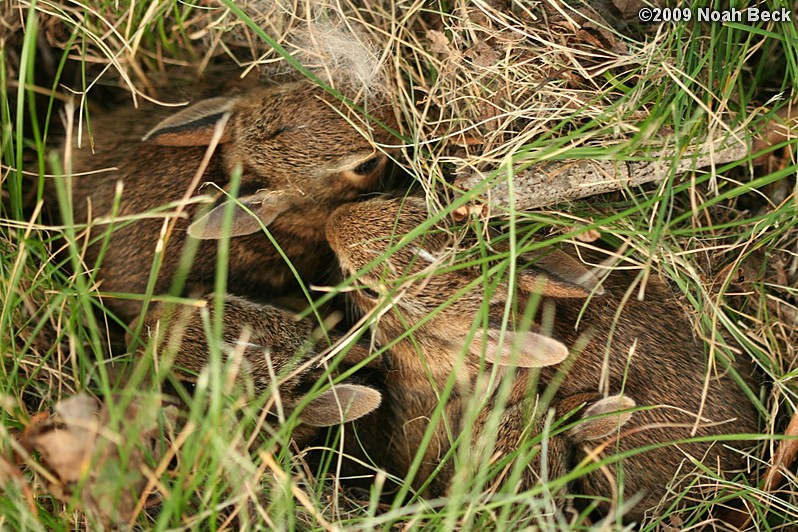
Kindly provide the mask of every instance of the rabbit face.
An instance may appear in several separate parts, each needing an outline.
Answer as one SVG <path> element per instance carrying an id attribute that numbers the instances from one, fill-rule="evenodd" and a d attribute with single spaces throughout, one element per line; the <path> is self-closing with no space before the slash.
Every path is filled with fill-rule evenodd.
<path id="1" fill-rule="evenodd" d="M 262 223 L 267 226 L 284 213 L 299 208 L 313 209 L 317 213 L 328 212 L 342 203 L 354 200 L 365 191 L 376 190 L 387 164 L 387 155 L 378 151 L 370 135 L 356 128 L 369 129 L 352 116 L 347 116 L 346 107 L 318 87 L 308 82 L 299 82 L 275 87 L 256 89 L 236 98 L 213 98 L 201 101 L 163 120 L 144 137 L 145 142 L 178 147 L 220 145 L 228 176 L 241 172 L 240 196 L 237 201 L 247 209 L 235 208 L 230 236 L 246 235 L 259 230 Z M 188 230 L 191 236 L 206 239 L 219 239 L 225 204 L 221 204 Z M 387 135 L 380 127 L 372 127 L 377 140 L 387 140 Z"/>
<path id="2" fill-rule="evenodd" d="M 393 296 L 402 289 L 414 291 L 414 302 L 405 308 L 412 318 L 424 317 L 446 300 L 441 296 L 452 293 L 451 289 L 444 292 L 431 289 L 418 292 L 418 285 L 457 284 L 456 280 L 438 273 L 436 255 L 445 250 L 446 238 L 443 234 L 429 234 L 410 239 L 409 233 L 426 220 L 427 212 L 423 202 L 415 197 L 404 200 L 375 200 L 343 206 L 335 211 L 328 221 L 326 231 L 328 241 L 338 257 L 342 270 L 346 275 L 355 276 L 365 288 L 353 292 L 352 296 L 363 310 L 370 310 L 380 299 Z M 367 271 L 360 271 L 379 259 L 380 263 Z M 403 307 L 400 297 L 395 303 Z M 404 242 L 398 249 L 393 250 L 400 242 Z"/>
<path id="3" fill-rule="evenodd" d="M 383 343 L 399 336 L 410 326 L 425 320 L 437 309 L 438 313 L 421 326 L 418 337 L 439 340 L 447 334 L 438 331 L 438 326 L 445 324 L 450 336 L 454 329 L 466 329 L 470 324 L 450 318 L 464 311 L 477 310 L 480 298 L 476 290 L 467 288 L 468 279 L 457 272 L 441 273 L 435 256 L 445 249 L 446 237 L 442 234 L 430 234 L 408 239 L 408 234 L 426 220 L 427 212 L 423 202 L 413 197 L 405 200 L 375 200 L 343 206 L 334 212 L 327 224 L 327 237 L 338 258 L 344 275 L 356 277 L 359 288 L 350 293 L 351 299 L 362 312 L 367 313 L 386 301 L 392 304 L 390 311 L 381 316 L 377 331 Z M 467 293 L 443 306 L 451 296 L 464 289 Z M 360 271 L 376 260 L 381 261 L 368 271 Z M 389 251 L 405 239 L 404 245 L 389 255 Z"/>
<path id="4" fill-rule="evenodd" d="M 388 301 L 391 309 L 381 314 L 376 327 L 378 339 L 384 344 L 403 337 L 409 328 L 416 327 L 414 338 L 401 341 L 394 350 L 411 359 L 416 350 L 423 352 L 444 374 L 448 374 L 456 357 L 464 351 L 472 355 L 472 362 L 483 356 L 490 362 L 504 363 L 509 354 L 518 366 L 533 367 L 558 363 L 567 356 L 568 350 L 562 343 L 534 331 L 516 332 L 501 329 L 501 315 L 507 292 L 503 286 L 486 299 L 479 274 L 470 268 L 447 269 L 446 245 L 448 238 L 442 233 L 421 234 L 416 228 L 426 220 L 427 213 L 424 201 L 414 198 L 387 200 L 375 200 L 342 206 L 328 220 L 326 234 L 345 275 L 356 277 L 365 287 L 350 294 L 351 299 L 362 312 L 367 313 Z M 367 271 L 363 270 L 376 260 L 384 261 Z M 475 327 L 474 320 L 481 320 L 486 327 Z"/>
<path id="5" fill-rule="evenodd" d="M 319 88 L 306 82 L 257 91 L 238 101 L 232 106 L 233 120 L 227 164 L 232 167 L 240 163 L 255 175 L 264 179 L 269 189 L 283 189 L 286 193 L 309 197 L 315 201 L 334 199 L 340 201 L 354 199 L 360 191 L 372 189 L 377 185 L 386 163 L 386 156 L 377 151 L 367 132 L 361 134 L 356 128 L 365 126 L 354 117 L 347 117 L 345 107 Z"/>

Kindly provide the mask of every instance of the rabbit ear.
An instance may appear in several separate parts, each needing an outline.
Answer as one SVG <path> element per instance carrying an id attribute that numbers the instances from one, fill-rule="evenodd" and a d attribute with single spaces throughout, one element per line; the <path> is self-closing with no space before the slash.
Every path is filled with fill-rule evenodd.
<path id="1" fill-rule="evenodd" d="M 595 419 L 585 421 L 568 430 L 568 435 L 577 442 L 582 442 L 603 439 L 613 434 L 633 416 L 633 412 L 628 411 L 636 406 L 635 401 L 627 396 L 620 394 L 601 399 L 592 404 L 581 413 L 582 418 L 601 416 Z"/>
<path id="2" fill-rule="evenodd" d="M 361 385 L 349 384 L 338 384 L 313 399 L 302 411 L 300 417 L 305 424 L 318 427 L 332 426 L 357 419 L 371 412 L 380 406 L 382 395 L 373 388 Z"/>
<path id="3" fill-rule="evenodd" d="M 261 227 L 261 223 L 265 226 L 269 226 L 279 215 L 290 207 L 290 203 L 283 197 L 276 195 L 258 195 L 241 198 L 231 207 L 233 211 L 228 236 L 233 237 L 246 235 L 259 231 Z M 223 229 L 225 213 L 231 202 L 227 201 L 216 207 L 188 227 L 188 235 L 194 238 L 208 240 L 219 239 L 223 236 Z M 255 216 L 240 206 L 246 206 Z"/>
<path id="4" fill-rule="evenodd" d="M 519 273 L 516 279 L 517 285 L 521 291 L 529 293 L 537 293 L 547 297 L 560 298 L 578 298 L 585 299 L 591 294 L 590 290 L 581 285 L 552 276 L 547 272 L 543 273 L 536 271 L 526 270 Z"/>
<path id="5" fill-rule="evenodd" d="M 143 141 L 165 146 L 176 146 L 180 147 L 193 146 L 207 146 L 211 141 L 216 125 L 224 116 L 232 114 L 235 99 L 218 97 L 200 101 L 170 116 L 159 123 L 143 137 Z M 225 129 L 219 142 L 224 143 L 230 141 L 230 129 L 229 124 Z"/>
<path id="6" fill-rule="evenodd" d="M 568 355 L 568 349 L 562 342 L 535 332 L 518 333 L 510 331 L 505 331 L 501 346 L 499 340 L 501 335 L 498 329 L 490 329 L 487 334 L 487 344 L 485 348 L 485 357 L 488 362 L 499 365 L 514 365 L 518 367 L 541 367 L 553 365 L 562 362 Z M 478 356 L 482 353 L 477 350 L 471 352 Z M 481 346 L 474 345 L 478 350 Z"/>
<path id="7" fill-rule="evenodd" d="M 587 269 L 581 262 L 562 250 L 554 250 L 533 258 L 533 270 L 526 270 L 521 272 L 518 277 L 518 287 L 527 292 L 538 293 L 545 296 L 564 298 L 586 298 L 593 292 L 599 295 L 604 293 L 603 288 L 599 285 L 600 281 L 593 270 Z"/>

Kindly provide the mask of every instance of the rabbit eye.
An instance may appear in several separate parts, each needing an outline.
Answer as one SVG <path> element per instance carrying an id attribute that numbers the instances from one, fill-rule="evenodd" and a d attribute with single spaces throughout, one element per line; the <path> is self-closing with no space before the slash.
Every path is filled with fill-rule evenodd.
<path id="1" fill-rule="evenodd" d="M 370 288 L 366 286 L 364 286 L 360 288 L 360 290 L 361 294 L 370 299 L 376 299 L 380 296 L 377 292 Z"/>
<path id="2" fill-rule="evenodd" d="M 367 174 L 373 171 L 378 165 L 380 161 L 379 157 L 375 156 L 358 165 L 353 171 L 358 174 L 363 175 Z"/>
<path id="3" fill-rule="evenodd" d="M 268 139 L 270 140 L 275 138 L 281 134 L 291 129 L 290 127 L 286 126 L 283 126 L 279 127 L 268 135 Z"/>

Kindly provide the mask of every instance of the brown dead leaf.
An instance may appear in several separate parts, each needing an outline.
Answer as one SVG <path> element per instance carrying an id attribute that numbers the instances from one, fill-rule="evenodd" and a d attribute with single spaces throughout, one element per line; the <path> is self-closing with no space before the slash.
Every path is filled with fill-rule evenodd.
<path id="1" fill-rule="evenodd" d="M 447 56 L 452 55 L 453 51 L 447 38 L 443 32 L 431 29 L 427 31 L 426 36 L 430 43 L 430 51 L 433 53 Z"/>
<path id="2" fill-rule="evenodd" d="M 581 29 L 576 32 L 576 37 L 579 41 L 587 44 L 593 47 L 598 50 L 600 50 L 607 46 L 606 42 L 602 42 L 601 37 L 606 37 L 603 33 L 598 30 L 594 30 L 593 28 L 589 28 L 594 31 L 589 31 L 585 29 Z"/>
<path id="3" fill-rule="evenodd" d="M 772 492 L 776 490 L 784 475 L 783 471 L 788 470 L 794 462 L 798 452 L 798 420 L 798 413 L 794 413 L 789 423 L 784 435 L 791 439 L 785 439 L 780 442 L 774 458 L 765 476 L 764 491 L 768 492 Z"/>
<path id="4" fill-rule="evenodd" d="M 499 59 L 499 54 L 490 46 L 484 42 L 479 42 L 467 50 L 464 54 L 466 58 L 470 59 L 475 66 L 483 68 L 491 68 Z"/>
<path id="5" fill-rule="evenodd" d="M 623 21 L 632 21 L 636 19 L 640 9 L 644 7 L 650 7 L 650 5 L 640 0 L 612 0 L 612 4 L 617 9 Z M 658 2 L 654 2 L 654 5 L 658 5 Z"/>
<path id="6" fill-rule="evenodd" d="M 779 254 L 771 263 L 771 268 L 773 271 L 773 276 L 775 284 L 785 286 L 789 286 L 790 282 L 790 277 L 788 273 L 788 263 L 785 257 Z"/>
<path id="7" fill-rule="evenodd" d="M 453 210 L 451 214 L 454 221 L 458 223 L 461 222 L 467 218 L 472 217 L 487 218 L 488 212 L 488 206 L 485 204 L 479 204 L 475 205 L 467 205 L 461 206 Z"/>
<path id="8" fill-rule="evenodd" d="M 122 524 L 134 521 L 139 500 L 150 495 L 142 493 L 148 480 L 143 471 L 147 463 L 157 459 L 160 414 L 168 425 L 175 426 L 176 415 L 172 407 L 163 408 L 159 396 L 144 396 L 124 409 L 122 426 L 111 423 L 107 405 L 83 393 L 57 403 L 55 414 L 44 419 L 37 415 L 22 436 L 23 447 L 37 451 L 56 480 L 49 485 L 52 494 L 66 501 L 76 497 L 82 510 L 102 523 Z"/>
<path id="9" fill-rule="evenodd" d="M 461 134 L 453 138 L 454 144 L 458 146 L 465 147 L 483 145 L 484 143 L 484 139 L 478 136 Z"/>
<path id="10" fill-rule="evenodd" d="M 763 253 L 755 252 L 750 255 L 747 259 L 733 262 L 721 269 L 715 276 L 715 283 L 719 286 L 723 285 L 727 279 L 734 290 L 740 293 L 750 293 L 755 290 L 758 283 L 762 281 L 763 275 L 761 266 L 764 260 Z"/>
<path id="11" fill-rule="evenodd" d="M 575 239 L 581 242 L 587 243 L 591 243 L 596 241 L 601 238 L 601 232 L 597 229 L 585 230 L 580 226 L 573 226 L 571 227 L 564 227 L 563 231 L 567 233 L 572 232 L 577 232 L 574 236 Z M 591 219 L 587 221 L 588 223 L 594 221 Z"/>
<path id="12" fill-rule="evenodd" d="M 798 111 L 792 106 L 787 106 L 777 111 L 774 118 L 766 125 L 760 137 L 754 140 L 751 151 L 754 153 L 764 150 L 774 145 L 793 139 L 796 135 L 795 130 L 798 117 Z M 759 166 L 764 165 L 773 156 L 773 152 L 769 152 L 754 159 L 753 164 Z"/>

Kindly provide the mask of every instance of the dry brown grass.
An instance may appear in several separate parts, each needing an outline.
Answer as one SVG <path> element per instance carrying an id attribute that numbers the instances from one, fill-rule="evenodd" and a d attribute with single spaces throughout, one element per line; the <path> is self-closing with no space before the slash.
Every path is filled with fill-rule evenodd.
<path id="1" fill-rule="evenodd" d="M 88 2 L 92 7 L 56 0 L 37 3 L 39 51 L 35 92 L 48 95 L 64 51 L 69 55 L 55 98 L 76 103 L 80 125 L 86 118 L 85 107 L 145 99 L 174 104 L 170 85 L 187 83 L 233 65 L 234 74 L 271 81 L 297 76 L 297 64 L 334 88 L 344 82 L 362 88 L 363 100 L 389 98 L 397 116 L 399 162 L 424 189 L 431 204 L 441 207 L 464 198 L 454 179 L 464 175 L 493 176 L 540 161 L 570 158 L 621 159 L 669 149 L 675 158 L 692 147 L 727 139 L 731 132 L 754 132 L 772 109 L 764 96 L 741 93 L 757 76 L 750 63 L 733 56 L 721 76 L 715 72 L 713 35 L 681 33 L 667 26 L 634 27 L 630 18 L 607 21 L 587 8 L 574 9 L 554 0 L 536 4 L 455 0 L 448 2 L 377 0 L 371 2 L 249 1 L 232 3 L 202 0 L 191 7 L 169 0 L 117 5 L 109 1 Z M 626 250 L 636 268 L 659 272 L 684 293 L 700 334 L 714 346 L 730 335 L 741 345 L 734 356 L 753 356 L 768 378 L 760 398 L 765 443 L 752 456 L 751 483 L 730 486 L 759 512 L 772 505 L 788 516 L 798 515 L 796 480 L 790 471 L 777 496 L 750 488 L 765 470 L 796 407 L 795 373 L 798 341 L 798 228 L 795 221 L 794 155 L 788 148 L 771 153 L 761 165 L 745 164 L 737 168 L 675 176 L 643 195 L 629 189 L 580 203 L 555 205 L 534 212 L 490 211 L 499 226 L 522 221 L 531 233 L 575 236 L 574 226 L 600 232 L 611 244 Z M 6 411 L 18 411 L 0 432 L 3 437 L 16 436 L 33 413 L 49 409 L 58 399 L 106 377 L 92 357 L 109 349 L 86 304 L 69 299 L 75 284 L 36 262 L 53 259 L 47 236 L 57 236 L 64 228 L 3 220 L 0 238 L 4 259 L 2 320 L 4 366 L 20 389 L 3 391 Z M 303 526 L 325 528 L 335 521 L 360 526 L 413 523 L 412 509 L 435 514 L 425 503 L 403 510 L 357 500 L 318 480 L 294 481 L 280 499 L 268 502 L 258 492 L 265 466 L 242 468 L 249 477 L 245 487 L 235 486 L 231 515 L 278 516 L 275 527 L 293 521 L 277 505 L 297 489 L 315 497 L 309 505 L 295 502 L 296 518 Z M 4 0 L 0 17 L 0 38 L 12 111 L 25 60 L 21 54 L 30 3 Z M 428 517 L 438 524 L 486 525 L 515 520 L 545 528 L 555 523 L 539 516 L 525 521 L 538 507 L 516 509 L 512 518 L 472 500 L 474 514 Z M 57 147 L 58 116 L 52 116 L 49 142 L 24 153 L 34 168 L 37 154 Z M 39 175 L 33 169 L 26 176 L 25 207 L 35 206 Z M 746 42 L 745 57 L 773 53 L 765 36 Z M 10 198 L 7 183 L 15 167 L 3 151 L 3 202 Z M 278 486 L 284 464 L 266 461 L 274 484 Z M 692 521 L 689 512 L 671 516 L 670 526 Z M 691 55 L 710 58 L 703 65 L 681 53 L 688 39 Z M 207 513 L 186 515 L 186 524 L 201 523 Z M 26 254 L 30 240 L 45 242 Z M 718 482 L 704 474 L 698 482 Z M 697 516 L 707 509 L 698 501 Z"/>

